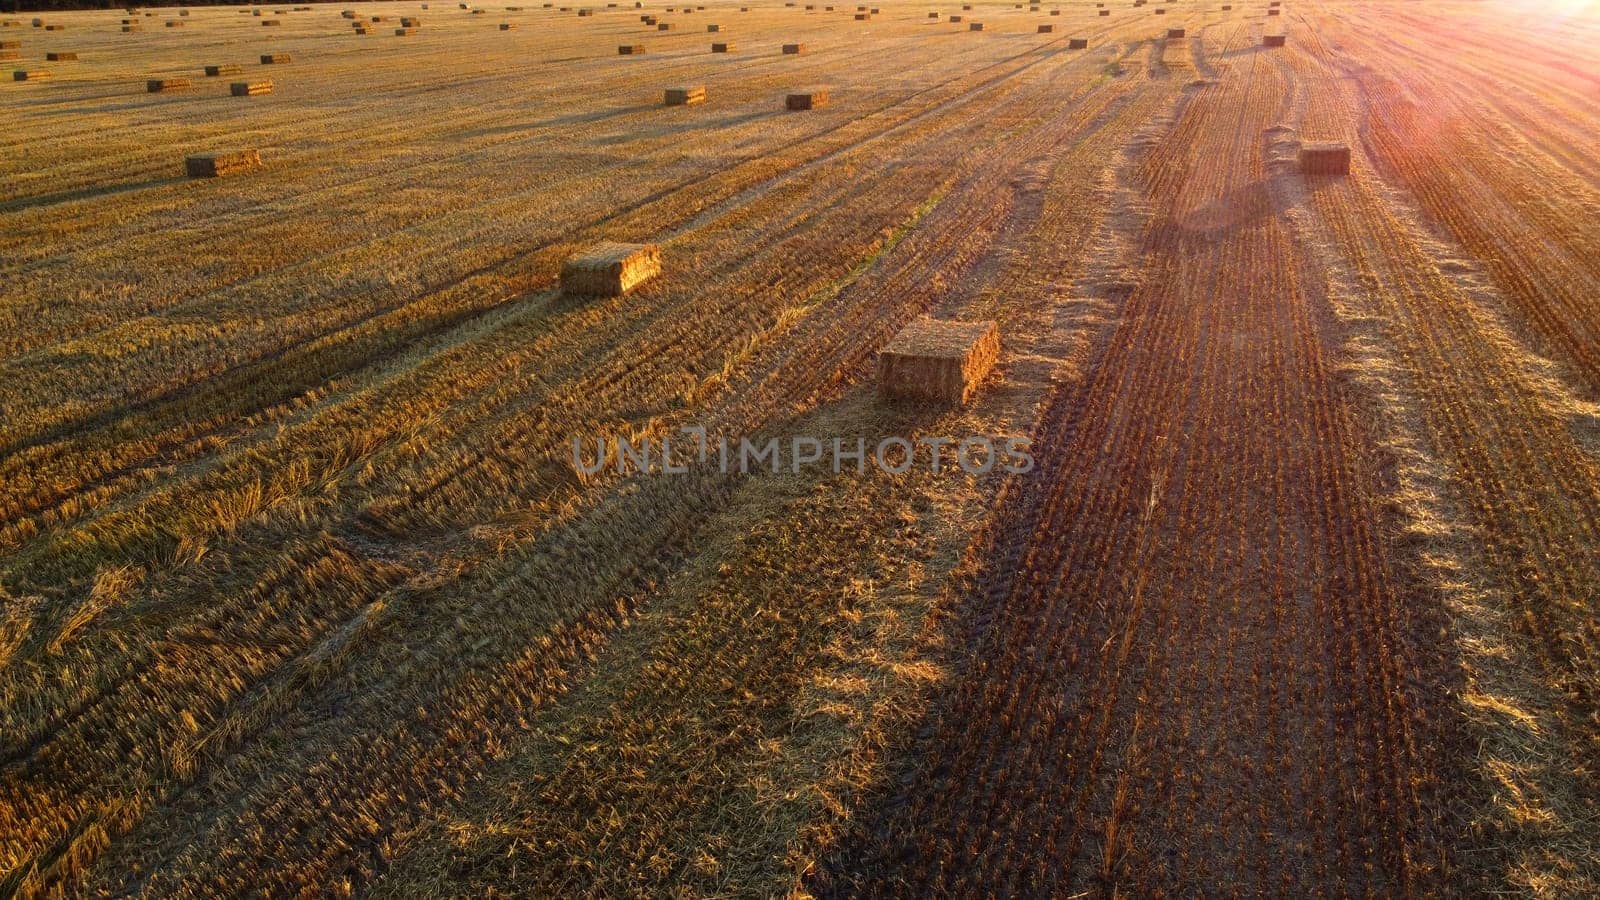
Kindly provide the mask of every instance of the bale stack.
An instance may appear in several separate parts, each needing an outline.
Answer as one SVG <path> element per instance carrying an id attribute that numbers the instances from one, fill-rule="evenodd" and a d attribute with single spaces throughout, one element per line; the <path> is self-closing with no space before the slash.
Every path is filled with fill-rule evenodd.
<path id="1" fill-rule="evenodd" d="M 255 96 L 273 93 L 273 83 L 269 80 L 248 82 L 234 82 L 230 84 L 230 92 L 232 96 L 239 97 Z"/>
<path id="2" fill-rule="evenodd" d="M 657 275 L 660 270 L 660 254 L 657 245 L 606 242 L 565 260 L 560 275 L 560 285 L 563 296 L 596 296 L 600 297 L 621 296 L 639 284 Z"/>
<path id="3" fill-rule="evenodd" d="M 236 174 L 260 167 L 262 163 L 258 151 L 251 149 L 198 154 L 187 156 L 185 160 L 185 172 L 190 177 L 221 177 Z"/>
<path id="4" fill-rule="evenodd" d="M 797 93 L 791 93 L 786 96 L 786 109 L 793 111 L 800 111 L 816 109 L 827 105 L 829 101 L 829 95 L 827 89 L 813 89 L 809 91 Z"/>
<path id="5" fill-rule="evenodd" d="M 187 78 L 176 77 L 160 79 L 150 79 L 146 81 L 147 93 L 158 93 L 184 89 L 191 87 L 193 82 Z"/>
<path id="6" fill-rule="evenodd" d="M 204 74 L 208 77 L 218 77 L 242 74 L 243 70 L 243 66 L 232 64 L 222 64 L 218 65 L 210 65 L 204 67 Z"/>
<path id="7" fill-rule="evenodd" d="M 879 395 L 887 400 L 911 400 L 959 406 L 967 402 L 998 360 L 1000 346 L 997 324 L 993 321 L 966 322 L 944 321 L 923 317 L 904 328 L 878 354 Z"/>
<path id="8" fill-rule="evenodd" d="M 1301 172 L 1306 175 L 1348 175 L 1350 170 L 1351 152 L 1348 145 L 1342 142 L 1308 142 L 1301 145 L 1299 157 Z"/>
<path id="9" fill-rule="evenodd" d="M 664 93 L 664 105 L 671 106 L 702 104 L 706 98 L 706 90 L 702 84 L 684 87 L 667 88 Z"/>

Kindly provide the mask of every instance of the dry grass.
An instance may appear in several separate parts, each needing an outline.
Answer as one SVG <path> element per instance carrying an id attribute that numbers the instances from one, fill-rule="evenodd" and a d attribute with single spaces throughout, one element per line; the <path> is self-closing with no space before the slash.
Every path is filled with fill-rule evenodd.
<path id="1" fill-rule="evenodd" d="M 1596 24 L 1483 2 L 1294 4 L 1296 44 L 1260 54 L 1265 18 L 1192 2 L 1162 21 L 1077 2 L 1046 10 L 974 2 L 983 36 L 921 4 L 806 12 L 795 5 L 493 10 L 437 6 L 414 41 L 354 40 L 359 19 L 414 19 L 416 2 L 272 14 L 194 7 L 183 30 L 122 34 L 121 11 L 52 14 L 69 32 L 26 31 L 29 57 L 81 52 L 51 80 L 0 92 L 0 730 L 0 895 L 800 895 L 1593 894 L 1600 881 L 1597 582 L 1600 397 Z M 571 438 L 671 438 L 693 425 L 730 438 L 1032 435 L 1041 468 L 1021 479 L 916 469 L 625 475 L 573 466 Z M 876 354 L 922 315 L 1001 328 L 994 369 L 960 409 L 877 402 Z M 564 261 L 616 239 L 655 242 L 669 265 L 645 282 L 601 265 L 604 290 L 563 299 Z M 139 87 L 260 55 L 279 91 L 260 102 L 227 102 L 220 84 L 146 98 Z M 1347 176 L 1300 178 L 1302 135 L 1344 142 Z M 219 181 L 179 179 L 175 159 L 238 140 L 263 151 L 196 164 Z M 833 103 L 788 116 L 775 99 L 812 83 L 830 86 Z M 662 110 L 662 85 L 705 86 L 707 107 Z M 705 20 L 747 52 L 706 53 Z M 648 32 L 650 55 L 615 58 Z"/>

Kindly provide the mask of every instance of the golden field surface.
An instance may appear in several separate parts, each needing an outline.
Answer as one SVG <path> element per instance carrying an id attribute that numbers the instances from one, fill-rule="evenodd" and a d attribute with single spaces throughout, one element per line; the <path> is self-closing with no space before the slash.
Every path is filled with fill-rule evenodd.
<path id="1" fill-rule="evenodd" d="M 1288 0 L 1270 17 L 1265 0 L 1027 4 L 885 1 L 863 22 L 849 5 L 713 0 L 691 11 L 651 1 L 577 8 L 354 3 L 364 36 L 333 5 L 208 8 L 150 10 L 125 34 L 122 11 L 3 14 L 16 70 L 49 73 L 0 88 L 0 896 L 717 896 L 1596 895 L 1600 876 L 1600 8 L 1586 2 Z M 726 438 L 1027 436 L 1038 465 L 1029 473 L 908 470 L 589 474 L 571 460 L 572 439 L 671 437 L 694 425 Z M 969 404 L 952 410 L 878 400 L 875 353 L 921 314 L 1000 323 L 1000 363 Z M 602 240 L 660 244 L 662 274 L 623 297 L 579 301 L 556 290 L 562 260 Z M 264 167 L 219 180 L 184 178 L 186 154 L 259 149 Z M 1349 176 L 1301 175 L 1300 142 L 1347 141 Z M 704 104 L 664 107 L 664 89 L 704 84 Z M 786 93 L 825 87 L 828 105 L 786 112 Z M 229 82 L 266 80 L 271 94 L 231 97 Z M 150 79 L 190 79 L 189 87 L 149 94 Z"/>

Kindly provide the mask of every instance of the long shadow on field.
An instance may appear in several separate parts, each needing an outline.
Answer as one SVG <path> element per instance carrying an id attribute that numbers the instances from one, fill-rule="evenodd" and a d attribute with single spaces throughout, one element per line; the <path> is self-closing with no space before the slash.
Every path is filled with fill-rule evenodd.
<path id="1" fill-rule="evenodd" d="M 542 120 L 473 129 L 459 133 L 459 137 L 471 138 L 503 135 L 569 125 L 593 123 L 640 113 L 657 107 L 660 104 L 636 104 L 624 107 L 557 116 Z"/>
<path id="2" fill-rule="evenodd" d="M 56 204 L 127 193 L 174 184 L 185 180 L 181 175 L 105 186 L 83 188 L 0 201 L 0 212 L 13 212 L 51 206 Z"/>
<path id="3" fill-rule="evenodd" d="M 1217 240 L 1225 238 L 1238 231 L 1257 225 L 1266 220 L 1279 217 L 1287 205 L 1282 199 L 1273 197 L 1266 180 L 1258 180 L 1229 192 L 1216 199 L 1195 206 L 1181 206 L 1175 211 L 1171 226 L 1175 227 L 1183 239 Z"/>

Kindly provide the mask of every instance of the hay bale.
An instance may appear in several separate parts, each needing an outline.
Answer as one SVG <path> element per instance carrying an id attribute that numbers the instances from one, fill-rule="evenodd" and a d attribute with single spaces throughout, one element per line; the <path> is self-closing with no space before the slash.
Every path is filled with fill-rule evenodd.
<path id="1" fill-rule="evenodd" d="M 234 64 L 222 64 L 218 65 L 210 65 L 204 67 L 204 74 L 208 77 L 217 77 L 241 74 L 243 70 L 242 66 Z"/>
<path id="2" fill-rule="evenodd" d="M 400 24 L 403 27 L 411 28 L 420 27 L 421 23 L 420 18 L 414 17 L 401 17 Z"/>
<path id="3" fill-rule="evenodd" d="M 258 150 L 244 149 L 190 155 L 185 158 L 185 172 L 190 177 L 220 177 L 236 174 L 262 166 Z"/>
<path id="4" fill-rule="evenodd" d="M 807 92 L 786 94 L 786 109 L 793 111 L 811 110 L 827 105 L 829 101 L 829 95 L 827 89 L 814 89 Z"/>
<path id="5" fill-rule="evenodd" d="M 1049 14 L 1052 16 L 1060 16 L 1061 14 L 1060 9 L 1052 9 Z M 1102 11 L 1101 15 L 1106 14 L 1105 11 Z"/>
<path id="6" fill-rule="evenodd" d="M 12 50 L 21 48 L 21 42 L 17 40 L 0 40 L 0 49 Z"/>
<path id="7" fill-rule="evenodd" d="M 283 64 L 291 62 L 291 56 L 286 53 L 273 53 L 269 54 L 264 54 L 260 56 L 260 63 L 264 65 L 273 64 Z"/>
<path id="8" fill-rule="evenodd" d="M 411 28 L 402 27 L 394 29 L 394 36 L 409 36 L 416 33 L 416 28 Z"/>
<path id="9" fill-rule="evenodd" d="M 353 10 L 345 10 L 341 12 L 341 17 L 349 20 L 353 20 L 357 18 L 357 13 Z"/>
<path id="10" fill-rule="evenodd" d="M 927 14 L 927 18 L 936 20 L 940 18 L 940 14 L 937 12 L 930 12 Z"/>
<path id="11" fill-rule="evenodd" d="M 806 53 L 807 49 L 806 45 L 801 43 L 782 44 L 782 54 L 789 55 L 797 55 Z"/>
<path id="12" fill-rule="evenodd" d="M 80 58 L 76 52 L 58 51 L 46 53 L 47 61 L 57 62 L 64 61 L 76 61 Z"/>
<path id="13" fill-rule="evenodd" d="M 150 79 L 146 81 L 147 93 L 158 93 L 189 88 L 193 85 L 189 78 L 174 77 L 161 79 Z"/>
<path id="14" fill-rule="evenodd" d="M 736 50 L 736 45 L 731 42 L 719 42 L 711 44 L 711 53 L 729 53 Z"/>
<path id="15" fill-rule="evenodd" d="M 503 31 L 507 31 L 515 29 L 515 25 L 511 23 L 501 23 L 499 26 L 499 30 Z"/>
<path id="16" fill-rule="evenodd" d="M 53 32 L 66 30 L 66 25 L 54 24 L 45 25 L 43 30 Z"/>
<path id="17" fill-rule="evenodd" d="M 1104 17 L 1108 17 L 1110 14 L 1110 10 L 1100 10 L 1098 15 Z"/>
<path id="18" fill-rule="evenodd" d="M 855 13 L 854 16 L 854 20 L 859 21 L 868 21 L 870 18 L 870 14 L 866 13 Z"/>
<path id="19" fill-rule="evenodd" d="M 1233 7 L 1231 4 L 1226 4 L 1219 7 L 1223 11 L 1231 11 Z"/>
<path id="20" fill-rule="evenodd" d="M 672 23 L 667 23 L 663 22 L 656 25 L 657 31 L 667 31 L 676 30 L 676 25 Z"/>
<path id="21" fill-rule="evenodd" d="M 366 35 L 372 32 L 364 24 L 358 23 L 353 27 L 353 33 L 357 35 Z"/>
<path id="22" fill-rule="evenodd" d="M 255 96 L 273 93 L 273 83 L 269 80 L 249 82 L 234 82 L 230 84 L 230 92 L 232 96 L 239 97 Z"/>
<path id="23" fill-rule="evenodd" d="M 1167 35 L 1167 39 L 1181 39 L 1186 37 L 1186 30 L 1183 28 L 1173 28 L 1168 30 Z"/>
<path id="24" fill-rule="evenodd" d="M 957 14 L 953 14 L 949 16 L 949 23 L 960 23 L 963 21 L 963 17 Z"/>
<path id="25" fill-rule="evenodd" d="M 1043 34 L 1052 33 L 1055 31 L 1055 26 L 1051 24 L 1041 24 L 1037 26 L 1037 33 Z"/>
<path id="26" fill-rule="evenodd" d="M 180 20 L 166 20 L 164 23 L 165 27 L 172 28 L 181 27 L 185 27 L 186 23 Z"/>
<path id="27" fill-rule="evenodd" d="M 1068 49 L 1071 50 L 1087 49 L 1087 38 L 1073 38 L 1069 40 Z"/>
<path id="28" fill-rule="evenodd" d="M 959 322 L 922 317 L 906 326 L 880 352 L 878 358 L 879 395 L 886 400 L 911 400 L 958 406 L 967 403 L 998 360 L 1000 347 L 998 327 L 995 321 Z"/>
<path id="29" fill-rule="evenodd" d="M 707 24 L 706 29 L 707 33 L 720 33 L 720 25 L 716 24 Z"/>
<path id="30" fill-rule="evenodd" d="M 1162 9 L 1156 9 L 1155 12 L 1156 15 L 1165 15 L 1167 10 Z"/>
<path id="31" fill-rule="evenodd" d="M 1286 35 L 1263 35 L 1263 46 L 1268 47 L 1284 47 L 1286 44 Z"/>
<path id="32" fill-rule="evenodd" d="M 974 22 L 969 24 L 969 31 L 980 32 L 984 30 L 984 25 L 980 22 Z"/>
<path id="33" fill-rule="evenodd" d="M 1350 170 L 1351 154 L 1349 146 L 1342 142 L 1308 142 L 1301 145 L 1299 160 L 1301 172 L 1306 175 L 1348 175 Z"/>
<path id="34" fill-rule="evenodd" d="M 664 105 L 671 106 L 700 104 L 706 100 L 706 91 L 704 85 L 693 85 L 693 86 L 669 88 L 665 89 L 664 96 Z"/>
<path id="35" fill-rule="evenodd" d="M 43 70 L 16 70 L 13 74 L 14 81 L 20 82 L 25 81 L 33 81 L 48 80 L 50 76 L 50 72 Z"/>
<path id="36" fill-rule="evenodd" d="M 646 53 L 644 45 L 620 45 L 618 48 L 618 55 L 641 55 Z"/>
<path id="37" fill-rule="evenodd" d="M 659 273 L 660 269 L 660 254 L 657 245 L 608 242 L 597 245 L 582 253 L 567 259 L 563 264 L 560 275 L 560 285 L 563 296 L 620 296 Z"/>
<path id="38" fill-rule="evenodd" d="M 142 32 L 142 27 L 135 25 L 127 25 L 121 27 L 121 33 L 138 33 Z"/>
<path id="39" fill-rule="evenodd" d="M 0 50 L 0 61 L 6 61 L 21 60 L 21 53 L 17 50 Z"/>

